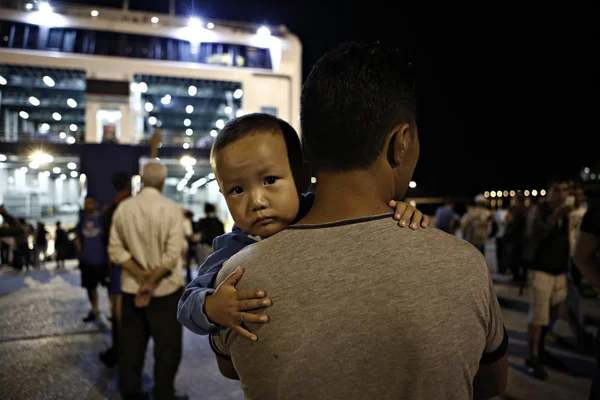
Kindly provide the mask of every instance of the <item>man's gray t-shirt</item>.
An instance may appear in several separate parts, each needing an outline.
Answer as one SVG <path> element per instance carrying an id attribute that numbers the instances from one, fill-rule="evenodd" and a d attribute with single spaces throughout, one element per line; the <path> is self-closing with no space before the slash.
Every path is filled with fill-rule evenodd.
<path id="1" fill-rule="evenodd" d="M 231 357 L 247 399 L 472 399 L 472 383 L 481 363 L 497 361 L 505 354 L 507 345 L 500 309 L 484 258 L 472 245 L 436 229 L 414 231 L 399 228 L 389 214 L 323 225 L 295 226 L 243 250 L 229 260 L 218 275 L 217 283 L 222 283 L 238 266 L 247 268 L 238 289 L 264 289 L 274 304 L 265 311 L 271 318 L 268 324 L 248 324 L 248 328 L 259 336 L 258 342 L 252 342 L 227 329 L 211 337 L 212 346 L 218 356 Z"/>

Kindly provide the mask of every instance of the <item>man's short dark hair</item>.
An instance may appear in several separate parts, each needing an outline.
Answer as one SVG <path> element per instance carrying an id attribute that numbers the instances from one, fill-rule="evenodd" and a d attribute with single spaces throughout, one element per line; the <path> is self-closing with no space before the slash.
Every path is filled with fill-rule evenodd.
<path id="1" fill-rule="evenodd" d="M 211 163 L 214 167 L 214 161 L 217 153 L 227 146 L 245 137 L 260 133 L 269 133 L 283 136 L 287 148 L 288 158 L 291 170 L 295 178 L 301 170 L 304 161 L 299 137 L 294 128 L 285 121 L 269 114 L 258 113 L 248 114 L 230 121 L 219 133 L 212 146 L 211 155 Z"/>
<path id="2" fill-rule="evenodd" d="M 216 211 L 216 209 L 214 205 L 210 203 L 206 203 L 204 209 L 205 214 L 207 215 L 211 213 L 215 213 Z"/>
<path id="3" fill-rule="evenodd" d="M 126 190 L 129 187 L 130 183 L 130 179 L 129 175 L 123 172 L 115 172 L 112 176 L 112 184 L 115 190 L 119 192 Z"/>
<path id="4" fill-rule="evenodd" d="M 313 68 L 303 88 L 301 100 L 301 118 L 303 135 L 306 140 L 310 159 L 319 170 L 342 171 L 365 169 L 372 165 L 382 152 L 386 137 L 393 128 L 402 123 L 416 124 L 416 101 L 413 94 L 414 80 L 410 70 L 410 64 L 398 50 L 380 43 L 356 43 L 352 42 L 343 44 L 327 53 L 319 59 Z"/>

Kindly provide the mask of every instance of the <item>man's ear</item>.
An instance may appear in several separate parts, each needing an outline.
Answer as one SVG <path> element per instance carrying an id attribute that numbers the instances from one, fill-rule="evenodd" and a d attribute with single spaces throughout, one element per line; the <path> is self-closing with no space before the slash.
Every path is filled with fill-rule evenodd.
<path id="1" fill-rule="evenodd" d="M 309 189 L 311 182 L 311 177 L 312 173 L 310 163 L 305 161 L 304 160 L 294 175 L 295 183 L 297 187 L 298 193 L 305 193 Z"/>
<path id="2" fill-rule="evenodd" d="M 411 140 L 410 133 L 410 125 L 406 122 L 395 127 L 390 133 L 386 142 L 387 144 L 387 151 L 386 151 L 388 163 L 394 168 L 402 164 Z"/>

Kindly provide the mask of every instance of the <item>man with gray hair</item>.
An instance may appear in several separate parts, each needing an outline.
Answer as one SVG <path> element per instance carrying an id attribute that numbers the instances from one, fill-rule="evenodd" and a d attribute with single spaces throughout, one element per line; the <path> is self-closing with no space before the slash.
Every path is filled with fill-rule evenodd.
<path id="1" fill-rule="evenodd" d="M 115 212 L 111 229 L 108 249 L 111 262 L 123 267 L 122 284 L 123 295 L 121 323 L 121 340 L 119 348 L 119 389 L 124 400 L 146 398 L 143 392 L 141 379 L 148 340 L 151 335 L 154 339 L 155 353 L 154 383 L 153 394 L 155 399 L 176 399 L 174 383 L 182 352 L 182 328 L 176 318 L 178 301 L 183 292 L 182 260 L 181 256 L 184 245 L 183 227 L 183 214 L 180 206 L 161 195 L 166 175 L 166 168 L 158 163 L 152 162 L 145 165 L 142 171 L 143 189 L 137 196 L 123 201 Z"/>

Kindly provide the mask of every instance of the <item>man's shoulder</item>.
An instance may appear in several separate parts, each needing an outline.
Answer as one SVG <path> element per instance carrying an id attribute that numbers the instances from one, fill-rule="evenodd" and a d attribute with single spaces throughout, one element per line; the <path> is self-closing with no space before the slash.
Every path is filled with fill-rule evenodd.
<path id="1" fill-rule="evenodd" d="M 239 250 L 236 254 L 235 252 L 223 265 L 217 277 L 216 282 L 217 285 L 226 279 L 239 267 L 247 267 L 251 261 L 254 255 L 254 250 L 255 246 L 249 245 Z"/>

